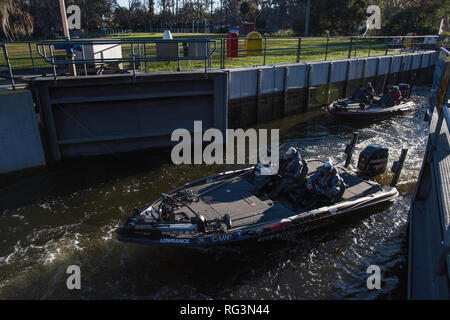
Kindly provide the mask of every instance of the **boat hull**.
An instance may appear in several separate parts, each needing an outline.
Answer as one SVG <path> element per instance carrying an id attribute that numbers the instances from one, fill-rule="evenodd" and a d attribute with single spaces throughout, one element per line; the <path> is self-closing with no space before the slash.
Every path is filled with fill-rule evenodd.
<path id="1" fill-rule="evenodd" d="M 345 200 L 328 206 L 324 206 L 319 208 L 304 212 L 293 212 L 287 209 L 286 210 L 287 215 L 280 219 L 275 219 L 233 229 L 226 233 L 202 234 L 196 236 L 190 236 L 170 235 L 156 236 L 150 232 L 142 232 L 138 234 L 129 231 L 125 226 L 116 230 L 119 241 L 138 243 L 147 245 L 166 246 L 189 247 L 205 247 L 224 246 L 251 241 L 259 242 L 268 241 L 275 239 L 281 239 L 303 233 L 333 224 L 337 220 L 343 217 L 360 215 L 357 213 L 364 213 L 375 207 L 393 202 L 398 195 L 397 189 L 392 187 L 380 186 L 378 192 L 359 197 Z M 227 181 L 227 175 L 221 174 L 217 176 L 223 181 Z M 229 173 L 229 175 L 235 177 L 235 173 Z M 209 177 L 203 181 L 212 181 Z M 202 180 L 196 182 L 202 183 Z"/>
<path id="2" fill-rule="evenodd" d="M 396 106 L 390 107 L 385 107 L 387 108 L 373 106 L 368 108 L 367 110 L 357 107 L 344 108 L 336 107 L 334 103 L 328 104 L 327 110 L 329 113 L 342 118 L 355 119 L 375 119 L 384 118 L 396 115 L 410 110 L 414 107 L 414 103 L 412 101 L 408 101 Z"/>

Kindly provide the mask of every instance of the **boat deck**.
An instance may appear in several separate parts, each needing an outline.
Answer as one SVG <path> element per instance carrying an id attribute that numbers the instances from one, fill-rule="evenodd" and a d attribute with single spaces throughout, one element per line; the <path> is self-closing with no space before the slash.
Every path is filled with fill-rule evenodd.
<path id="1" fill-rule="evenodd" d="M 262 197 L 257 197 L 251 193 L 252 188 L 252 184 L 241 176 L 239 176 L 229 180 L 213 184 L 204 185 L 194 191 L 201 195 L 198 202 L 191 203 L 189 207 L 200 215 L 204 215 L 207 220 L 211 219 L 222 218 L 225 214 L 229 214 L 233 222 L 233 227 L 238 227 L 251 224 L 262 223 L 280 219 L 294 215 L 295 213 L 281 203 L 281 201 L 273 201 L 266 196 Z M 380 186 L 372 182 L 363 180 L 345 172 L 341 174 L 347 186 L 346 190 L 343 196 L 343 201 L 352 199 L 366 195 L 375 193 L 382 190 Z M 319 160 L 308 161 L 308 173 L 307 178 L 313 174 L 317 169 L 323 165 L 323 162 Z M 194 215 L 188 208 L 181 208 L 176 212 L 183 212 L 190 217 Z"/>

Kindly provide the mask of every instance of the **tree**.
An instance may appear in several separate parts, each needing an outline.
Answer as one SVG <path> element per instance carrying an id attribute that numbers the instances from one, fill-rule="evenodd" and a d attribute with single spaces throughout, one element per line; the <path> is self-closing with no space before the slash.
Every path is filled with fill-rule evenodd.
<path id="1" fill-rule="evenodd" d="M 450 1 L 446 0 L 413 0 L 409 1 L 402 1 L 395 5 L 389 1 L 381 1 L 382 13 L 386 11 L 387 7 L 391 13 L 382 15 L 382 33 L 388 35 L 393 35 L 406 34 L 412 32 L 419 34 L 437 34 L 441 18 L 445 18 L 450 16 Z"/>
<path id="2" fill-rule="evenodd" d="M 2 31 L 6 38 L 10 39 L 14 39 L 20 36 L 25 36 L 30 35 L 33 31 L 33 19 L 28 12 L 25 11 L 27 4 L 25 0 L 1 0 L 0 5 L 0 26 Z"/>
<path id="3" fill-rule="evenodd" d="M 356 28 L 361 22 L 366 19 L 366 10 L 368 6 L 368 0 L 354 0 L 350 1 L 346 0 L 317 0 L 311 2 L 310 19 L 310 24 L 309 29 L 311 35 L 316 35 L 321 36 L 327 31 L 332 35 L 354 35 L 357 33 Z M 304 16 L 296 20 L 295 29 L 298 34 L 302 34 L 304 29 Z M 306 5 L 306 1 L 301 1 L 304 6 Z"/>
<path id="4" fill-rule="evenodd" d="M 259 11 L 257 3 L 253 2 L 245 1 L 241 3 L 240 7 L 241 19 L 243 20 L 250 21 L 254 21 L 259 14 Z"/>

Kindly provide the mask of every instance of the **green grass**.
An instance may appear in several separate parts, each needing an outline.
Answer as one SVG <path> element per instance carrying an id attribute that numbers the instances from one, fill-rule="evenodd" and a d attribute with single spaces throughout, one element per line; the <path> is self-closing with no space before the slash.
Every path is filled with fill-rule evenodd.
<path id="1" fill-rule="evenodd" d="M 267 49 L 266 54 L 247 55 L 244 49 L 246 39 L 238 38 L 239 50 L 238 57 L 233 58 L 225 57 L 225 67 L 234 67 L 282 63 L 291 63 L 297 61 L 297 52 L 298 38 L 275 38 L 262 39 L 262 46 Z M 7 47 L 13 69 L 38 68 L 50 67 L 52 65 L 37 55 L 36 44 L 32 44 L 31 49 L 34 58 L 33 63 L 30 57 L 30 49 L 27 43 L 9 43 Z M 301 44 L 300 61 L 324 60 L 326 53 L 326 38 L 303 38 Z M 174 39 L 199 38 L 215 39 L 216 47 L 210 62 L 211 68 L 220 68 L 221 57 L 222 53 L 221 40 L 224 36 L 223 34 L 173 34 Z M 329 46 L 327 56 L 327 60 L 334 59 L 347 58 L 349 53 L 350 41 L 344 38 L 334 38 L 329 40 Z M 143 62 L 137 68 L 142 71 L 169 71 L 177 69 L 177 62 Z M 130 33 L 117 36 L 102 37 L 97 39 L 124 39 L 128 40 L 147 39 L 162 39 L 162 33 Z M 199 60 L 195 61 L 180 61 L 181 70 L 190 70 L 204 67 L 204 61 Z M 382 55 L 386 52 L 383 42 L 374 41 L 370 50 L 370 55 Z M 355 53 L 355 43 L 353 43 L 352 57 L 361 57 L 369 55 L 369 47 L 357 47 Z M 149 58 L 156 58 L 156 44 L 145 44 L 145 56 Z M 124 58 L 129 58 L 132 52 L 130 44 L 122 44 L 122 54 Z M 135 54 L 144 55 L 144 46 L 134 44 Z M 7 70 L 4 56 L 0 56 L 0 70 Z M 63 59 L 65 50 L 55 50 L 54 54 Z M 369 44 L 370 40 L 359 40 L 358 45 Z M 389 50 L 389 54 L 398 53 L 398 50 Z M 124 63 L 127 68 L 131 67 L 130 63 Z M 48 55 L 48 46 L 46 50 Z"/>

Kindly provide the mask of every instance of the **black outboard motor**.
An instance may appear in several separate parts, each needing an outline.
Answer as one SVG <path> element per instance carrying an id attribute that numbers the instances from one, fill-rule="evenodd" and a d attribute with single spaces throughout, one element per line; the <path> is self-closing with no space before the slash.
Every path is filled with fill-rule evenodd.
<path id="1" fill-rule="evenodd" d="M 359 176 L 372 178 L 386 170 L 388 159 L 388 149 L 380 146 L 376 144 L 371 144 L 364 149 L 360 154 L 357 167 Z"/>
<path id="2" fill-rule="evenodd" d="M 409 97 L 410 93 L 410 85 L 405 83 L 399 83 L 398 85 L 399 89 L 401 92 L 403 98 L 405 99 Z"/>

